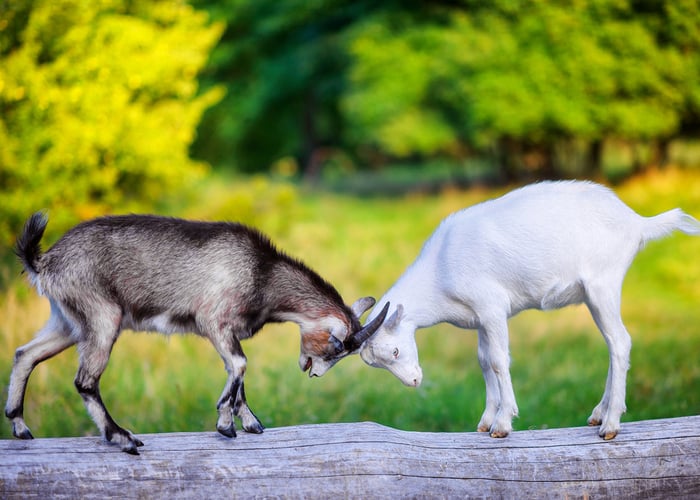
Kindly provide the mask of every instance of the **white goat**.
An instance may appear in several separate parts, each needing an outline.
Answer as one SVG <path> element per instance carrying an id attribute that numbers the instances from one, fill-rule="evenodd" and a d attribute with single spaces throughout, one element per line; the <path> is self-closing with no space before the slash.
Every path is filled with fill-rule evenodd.
<path id="1" fill-rule="evenodd" d="M 361 347 L 361 357 L 369 365 L 388 369 L 406 385 L 418 386 L 422 381 L 414 330 L 443 322 L 478 331 L 478 356 L 486 387 L 486 407 L 478 426 L 478 431 L 489 432 L 492 437 L 506 437 L 512 429 L 512 419 L 518 412 L 509 372 L 508 318 L 525 309 L 555 309 L 571 304 L 586 303 L 608 346 L 610 357 L 609 371 L 603 397 L 588 419 L 589 425 L 600 425 L 599 435 L 606 439 L 613 439 L 619 431 L 621 414 L 625 411 L 625 390 L 631 342 L 620 316 L 621 288 L 627 270 L 636 254 L 648 241 L 663 237 L 676 230 L 692 235 L 700 235 L 700 222 L 677 208 L 650 218 L 640 216 L 628 207 L 610 190 L 593 182 L 544 182 L 524 187 L 499 198 L 465 209 L 446 218 L 426 243 L 417 259 L 385 294 L 370 315 L 369 321 L 390 301 L 394 308 L 378 332 Z"/>

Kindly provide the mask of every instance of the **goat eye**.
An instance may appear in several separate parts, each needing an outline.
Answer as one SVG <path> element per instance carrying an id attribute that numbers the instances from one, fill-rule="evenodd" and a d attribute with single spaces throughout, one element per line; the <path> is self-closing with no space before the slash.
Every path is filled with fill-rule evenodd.
<path id="1" fill-rule="evenodd" d="M 395 347 L 392 353 L 392 354 L 394 358 L 398 358 L 399 354 L 399 349 Z"/>

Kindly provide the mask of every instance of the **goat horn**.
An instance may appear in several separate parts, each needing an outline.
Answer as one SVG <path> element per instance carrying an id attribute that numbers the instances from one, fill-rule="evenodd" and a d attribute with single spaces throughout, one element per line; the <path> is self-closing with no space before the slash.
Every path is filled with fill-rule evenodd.
<path id="1" fill-rule="evenodd" d="M 385 320 L 390 304 L 387 302 L 378 316 L 374 318 L 371 322 L 367 324 L 360 330 L 345 340 L 344 345 L 345 349 L 350 352 L 354 351 L 358 348 L 370 337 L 375 333 Z"/>

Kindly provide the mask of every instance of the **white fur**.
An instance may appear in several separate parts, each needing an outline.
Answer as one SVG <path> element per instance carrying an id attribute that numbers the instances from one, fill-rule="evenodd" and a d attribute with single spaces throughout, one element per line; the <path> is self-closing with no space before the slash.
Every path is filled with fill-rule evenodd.
<path id="1" fill-rule="evenodd" d="M 478 356 L 486 384 L 486 407 L 477 429 L 502 438 L 512 430 L 512 419 L 518 412 L 509 372 L 508 318 L 525 309 L 552 309 L 579 303 L 586 304 L 609 347 L 610 367 L 603 397 L 588 419 L 591 425 L 601 424 L 599 435 L 608 439 L 617 435 L 621 415 L 625 410 L 625 389 L 631 341 L 620 317 L 620 298 L 623 279 L 634 257 L 647 241 L 665 236 L 674 230 L 700 236 L 700 222 L 678 209 L 648 218 L 636 214 L 610 190 L 592 182 L 545 182 L 524 187 L 499 198 L 463 210 L 447 217 L 425 244 L 419 256 L 377 304 L 370 316 L 370 320 L 389 300 L 396 308 L 377 333 L 362 346 L 361 355 L 368 364 L 388 369 L 405 384 L 417 387 L 422 381 L 414 330 L 443 322 L 451 323 L 459 327 L 478 330 Z"/>

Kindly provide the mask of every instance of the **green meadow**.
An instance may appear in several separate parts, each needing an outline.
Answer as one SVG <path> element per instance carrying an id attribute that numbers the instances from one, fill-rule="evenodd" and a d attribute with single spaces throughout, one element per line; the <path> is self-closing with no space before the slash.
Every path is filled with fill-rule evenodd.
<path id="1" fill-rule="evenodd" d="M 444 190 L 438 194 L 385 198 L 357 197 L 312 191 L 261 178 L 242 181 L 221 179 L 207 181 L 185 207 L 168 208 L 170 214 L 209 219 L 238 219 L 261 228 L 285 251 L 299 258 L 334 284 L 348 303 L 363 295 L 380 296 L 416 257 L 423 243 L 443 217 L 459 209 L 503 193 L 507 189 Z M 267 427 L 328 422 L 374 421 L 400 429 L 422 431 L 474 431 L 484 405 L 484 384 L 476 358 L 476 333 L 442 324 L 416 333 L 425 377 L 422 387 L 406 388 L 388 372 L 368 367 L 357 356 L 345 359 L 323 377 L 310 379 L 298 368 L 299 332 L 295 324 L 269 325 L 242 345 L 248 358 L 246 385 L 249 405 Z M 628 273 L 623 292 L 623 318 L 633 338 L 632 360 L 628 380 L 626 421 L 700 414 L 700 238 L 675 235 L 651 244 L 640 253 Z M 124 332 L 116 345 L 101 384 L 102 396 L 116 421 L 136 433 L 188 431 L 215 432 L 216 403 L 226 378 L 223 364 L 207 341 L 192 335 L 166 337 L 147 333 Z M 513 383 L 521 415 L 513 422 L 516 430 L 585 425 L 587 417 L 602 395 L 608 364 L 607 347 L 583 305 L 552 312 L 528 311 L 510 320 Z M 30 379 L 25 404 L 25 418 L 35 437 L 93 435 L 97 432 L 72 384 L 78 358 L 74 347 L 38 366 Z M 622 199 L 641 214 L 650 215 L 678 206 L 700 218 L 700 171 L 669 170 L 653 172 L 614 187 Z M 48 302 L 19 280 L 0 295 L 0 382 L 4 400 L 15 348 L 28 341 L 48 317 Z M 0 438 L 12 437 L 7 420 L 0 427 Z M 19 274 L 19 263 L 11 271 Z"/>

